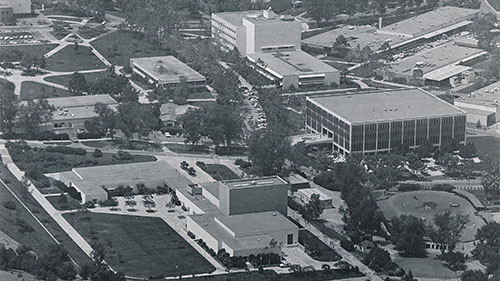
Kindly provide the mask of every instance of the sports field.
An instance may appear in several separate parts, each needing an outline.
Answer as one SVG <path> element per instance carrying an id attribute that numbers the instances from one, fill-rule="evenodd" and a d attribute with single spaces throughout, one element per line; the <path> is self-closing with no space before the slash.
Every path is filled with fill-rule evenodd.
<path id="1" fill-rule="evenodd" d="M 485 224 L 479 217 L 474 214 L 474 209 L 468 201 L 451 193 L 440 191 L 421 190 L 421 191 L 404 192 L 390 197 L 384 200 L 378 201 L 378 204 L 386 219 L 390 220 L 393 216 L 407 215 L 411 215 L 424 219 L 426 223 L 432 223 L 434 215 L 450 210 L 454 214 L 458 213 L 468 215 L 470 220 L 463 232 L 461 241 L 469 241 L 473 240 L 477 229 Z"/>
<path id="2" fill-rule="evenodd" d="M 173 229 L 160 218 L 91 213 L 68 213 L 63 216 L 88 241 L 99 241 L 105 245 L 106 256 L 104 260 L 115 270 L 123 272 L 128 276 L 141 277 L 157 276 L 162 274 L 166 276 L 176 276 L 180 274 L 195 274 L 211 272 L 216 269 Z"/>

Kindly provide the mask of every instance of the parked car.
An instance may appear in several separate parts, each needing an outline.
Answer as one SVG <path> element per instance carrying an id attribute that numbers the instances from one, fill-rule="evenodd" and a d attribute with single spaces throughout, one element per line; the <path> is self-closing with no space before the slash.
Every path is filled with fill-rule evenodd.
<path id="1" fill-rule="evenodd" d="M 185 161 L 182 161 L 180 164 L 180 166 L 182 169 L 186 170 L 189 168 L 189 164 Z"/>
<path id="2" fill-rule="evenodd" d="M 189 167 L 187 171 L 189 175 L 194 176 L 196 176 L 196 171 L 193 167 Z"/>

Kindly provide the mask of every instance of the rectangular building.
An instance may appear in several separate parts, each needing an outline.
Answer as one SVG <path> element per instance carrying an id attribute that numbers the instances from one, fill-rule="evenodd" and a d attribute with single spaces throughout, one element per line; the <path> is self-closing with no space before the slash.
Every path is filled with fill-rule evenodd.
<path id="1" fill-rule="evenodd" d="M 429 141 L 436 146 L 453 139 L 464 144 L 466 136 L 465 131 L 466 116 L 465 112 L 420 89 L 400 89 L 311 96 L 306 98 L 306 129 L 310 132 L 320 133 L 332 139 L 333 149 L 344 154 L 357 153 L 369 153 L 386 152 L 400 145 L 406 145 L 411 148 L 415 148 Z"/>
<path id="2" fill-rule="evenodd" d="M 148 82 L 158 87 L 161 87 L 165 89 L 172 89 L 180 86 L 182 83 L 189 88 L 191 92 L 198 92 L 205 91 L 206 87 L 206 81 L 205 77 L 178 59 L 172 56 L 161 56 L 157 57 L 130 58 L 130 65 L 134 73 L 135 73 L 143 78 L 148 80 Z"/>
<path id="3" fill-rule="evenodd" d="M 296 193 L 296 197 L 300 199 L 304 204 L 308 204 L 313 194 L 317 194 L 321 203 L 321 204 L 325 209 L 329 208 L 333 208 L 332 199 L 331 197 L 321 190 L 317 188 L 308 188 L 304 189 L 299 189 Z"/>
<path id="4" fill-rule="evenodd" d="M 263 52 L 284 51 L 299 50 L 301 38 L 301 23 L 290 17 L 280 17 L 274 14 L 273 10 L 252 10 L 248 11 L 215 13 L 212 14 L 211 24 L 212 28 L 211 33 L 216 43 L 220 45 L 223 49 L 230 50 L 237 49 L 242 56 L 249 54 Z"/>
<path id="5" fill-rule="evenodd" d="M 317 85 L 340 84 L 340 71 L 332 67 L 318 59 L 300 50 L 296 51 L 287 51 L 271 53 L 259 53 L 249 54 L 247 57 L 257 71 L 269 79 L 275 82 L 284 88 L 288 88 L 293 87 L 298 88 Z"/>
<path id="6" fill-rule="evenodd" d="M 454 101 L 454 105 L 464 110 L 467 114 L 467 123 L 478 124 L 482 126 L 490 126 L 500 121 L 500 81 L 477 90 L 466 95 L 463 95 Z"/>
<path id="7" fill-rule="evenodd" d="M 12 7 L 13 11 L 13 14 L 16 16 L 30 15 L 31 13 L 31 0 L 0 0 L 0 6 L 8 6 Z"/>

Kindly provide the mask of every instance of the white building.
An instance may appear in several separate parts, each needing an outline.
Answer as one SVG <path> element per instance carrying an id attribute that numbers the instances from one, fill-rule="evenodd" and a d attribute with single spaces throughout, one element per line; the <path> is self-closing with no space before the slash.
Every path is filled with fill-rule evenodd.
<path id="1" fill-rule="evenodd" d="M 322 205 L 325 209 L 328 208 L 333 208 L 332 202 L 332 198 L 318 188 L 307 188 L 305 189 L 300 189 L 295 193 L 297 198 L 299 198 L 304 204 L 308 204 L 310 201 L 313 194 L 315 194 L 319 195 L 319 199 Z"/>
<path id="2" fill-rule="evenodd" d="M 11 6 L 13 9 L 13 14 L 16 15 L 26 15 L 31 14 L 31 0 L 0 0 L 0 6 Z"/>

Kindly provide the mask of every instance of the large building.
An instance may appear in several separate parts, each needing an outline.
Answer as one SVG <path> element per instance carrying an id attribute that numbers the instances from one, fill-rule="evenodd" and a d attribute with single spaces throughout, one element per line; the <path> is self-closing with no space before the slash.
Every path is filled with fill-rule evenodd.
<path id="1" fill-rule="evenodd" d="M 108 192 L 113 190 L 120 186 L 127 186 L 131 187 L 136 191 L 136 185 L 140 183 L 144 184 L 146 188 L 155 190 L 159 187 L 167 187 L 172 190 L 184 187 L 192 183 L 178 171 L 163 161 L 156 161 L 154 162 L 149 162 L 100 166 L 92 167 L 74 168 L 70 171 L 52 174 L 50 176 L 61 181 L 67 185 L 76 189 L 81 195 L 82 199 L 82 203 L 89 202 L 96 202 L 108 199 Z"/>
<path id="2" fill-rule="evenodd" d="M 457 41 L 450 41 L 435 46 L 429 45 L 427 50 L 418 53 L 391 63 L 389 67 L 377 70 L 379 74 L 390 80 L 397 79 L 402 79 L 409 83 L 415 76 L 415 71 L 419 70 L 423 76 L 425 83 L 431 85 L 448 86 L 455 87 L 468 82 L 476 80 L 476 74 L 475 70 L 467 65 L 481 59 L 487 55 L 487 52 L 481 49 L 472 47 L 465 46 L 462 40 Z"/>
<path id="3" fill-rule="evenodd" d="M 464 110 L 467 114 L 467 122 L 475 125 L 479 123 L 482 126 L 490 126 L 500 121 L 500 81 L 477 90 L 466 95 L 461 96 L 455 100 L 454 105 Z"/>
<path id="4" fill-rule="evenodd" d="M 237 49 L 243 57 L 249 54 L 262 52 L 287 51 L 300 50 L 301 30 L 301 23 L 290 17 L 280 17 L 274 14 L 273 10 L 253 10 L 249 11 L 213 13 L 211 21 L 212 25 L 212 36 L 219 45 L 225 49 L 230 50 Z"/>
<path id="5" fill-rule="evenodd" d="M 191 92 L 201 92 L 206 90 L 206 81 L 205 77 L 178 59 L 172 56 L 162 56 L 158 57 L 130 58 L 130 65 L 134 73 L 147 80 L 150 84 L 167 89 L 172 89 L 181 86 L 183 82 L 189 88 Z"/>
<path id="6" fill-rule="evenodd" d="M 445 34 L 449 34 L 463 30 L 467 26 L 471 24 L 478 14 L 478 10 L 469 9 L 447 6 L 380 28 L 376 28 L 371 26 L 344 26 L 303 40 L 303 45 L 321 52 L 331 52 L 337 37 L 341 35 L 345 37 L 350 48 L 356 48 L 358 44 L 362 48 L 368 45 L 373 52 L 379 51 L 384 43 L 388 43 L 392 50 L 425 42 L 429 40 Z M 383 25 L 383 18 L 379 24 Z"/>
<path id="7" fill-rule="evenodd" d="M 48 103 L 54 106 L 55 110 L 50 121 L 41 125 L 40 129 L 43 131 L 52 131 L 56 133 L 66 133 L 74 137 L 78 131 L 86 129 L 84 123 L 99 116 L 94 110 L 97 103 L 101 103 L 113 109 L 115 109 L 118 104 L 110 95 L 105 94 L 103 95 L 95 95 L 75 96 L 69 97 L 49 98 L 47 99 Z"/>
<path id="8" fill-rule="evenodd" d="M 369 153 L 386 152 L 400 145 L 406 145 L 411 148 L 415 148 L 429 141 L 436 146 L 453 139 L 463 144 L 466 137 L 465 133 L 466 117 L 465 112 L 420 89 L 412 89 L 381 90 L 373 91 L 312 96 L 306 98 L 306 128 L 308 132 L 320 133 L 332 139 L 333 149 L 343 154 L 358 153 Z"/>
<path id="9" fill-rule="evenodd" d="M 284 88 L 288 88 L 292 87 L 299 88 L 306 86 L 317 85 L 322 85 L 339 84 L 340 80 L 340 72 L 336 69 L 330 66 L 318 59 L 300 50 L 298 51 L 289 51 L 270 53 L 256 53 L 247 55 L 247 58 L 252 64 L 257 71 L 272 81 L 274 81 L 280 86 Z"/>
<path id="10" fill-rule="evenodd" d="M 340 71 L 326 64 L 320 60 L 306 53 L 301 50 L 301 23 L 290 16 L 277 16 L 270 10 L 264 10 L 218 13 L 212 14 L 212 36 L 217 44 L 227 51 L 237 49 L 242 56 L 246 56 L 252 67 L 267 78 L 284 88 L 293 87 L 297 88 L 306 86 L 340 84 Z"/>
<path id="11" fill-rule="evenodd" d="M 261 178 L 232 180 L 223 182 L 213 182 L 194 184 L 175 190 L 178 198 L 191 215 L 187 220 L 187 230 L 194 234 L 197 239 L 201 239 L 212 249 L 216 252 L 223 249 L 232 256 L 247 256 L 253 254 L 266 253 L 270 252 L 279 253 L 281 247 L 288 246 L 296 246 L 298 242 L 298 227 L 287 219 L 287 192 L 289 188 L 288 183 L 278 176 Z M 277 247 L 269 247 L 272 240 L 276 241 Z"/>
<path id="12" fill-rule="evenodd" d="M 8 6 L 12 7 L 12 11 L 14 16 L 21 16 L 30 15 L 31 13 L 31 0 L 0 0 L 0 6 Z"/>

